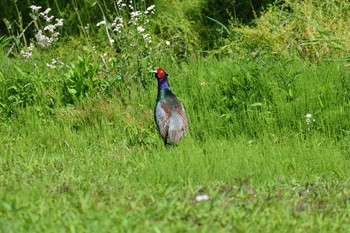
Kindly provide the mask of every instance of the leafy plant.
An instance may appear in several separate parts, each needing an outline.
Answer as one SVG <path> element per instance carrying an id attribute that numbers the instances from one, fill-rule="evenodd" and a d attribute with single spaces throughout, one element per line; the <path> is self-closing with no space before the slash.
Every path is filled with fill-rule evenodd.
<path id="1" fill-rule="evenodd" d="M 9 77 L 5 78 L 0 72 L 0 84 L 1 88 L 0 97 L 0 110 L 3 115 L 8 116 L 13 114 L 22 109 L 32 105 L 42 103 L 44 95 L 44 87 L 43 82 L 40 77 L 31 75 L 20 68 L 14 65 L 15 71 L 16 69 L 15 77 Z"/>
<path id="2" fill-rule="evenodd" d="M 80 102 L 83 98 L 88 97 L 94 96 L 98 93 L 102 93 L 109 85 L 109 81 L 99 76 L 98 72 L 100 68 L 92 63 L 90 59 L 84 58 L 79 57 L 78 62 L 74 64 L 72 64 L 68 72 L 65 76 L 63 84 L 63 103 L 68 104 L 75 104 Z"/>

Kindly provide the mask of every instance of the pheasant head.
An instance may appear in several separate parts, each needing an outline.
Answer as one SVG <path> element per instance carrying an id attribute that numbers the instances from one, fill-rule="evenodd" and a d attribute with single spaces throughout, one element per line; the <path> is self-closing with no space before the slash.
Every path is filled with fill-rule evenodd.
<path id="1" fill-rule="evenodd" d="M 168 75 L 162 68 L 158 68 L 152 72 L 156 75 L 155 76 L 158 80 L 158 89 L 161 90 L 165 88 L 169 88 L 170 86 L 170 85 L 167 79 Z"/>

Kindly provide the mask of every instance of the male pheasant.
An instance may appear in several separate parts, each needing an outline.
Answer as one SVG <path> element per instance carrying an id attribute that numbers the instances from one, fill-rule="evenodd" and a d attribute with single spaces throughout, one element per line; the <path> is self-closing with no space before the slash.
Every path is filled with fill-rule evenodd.
<path id="1" fill-rule="evenodd" d="M 182 136 L 188 133 L 188 124 L 186 114 L 183 106 L 171 89 L 168 80 L 168 75 L 162 68 L 158 68 L 158 69 L 154 71 L 156 77 L 158 81 L 158 95 L 154 113 L 156 124 L 166 146 L 168 139 L 171 144 L 177 144 Z"/>

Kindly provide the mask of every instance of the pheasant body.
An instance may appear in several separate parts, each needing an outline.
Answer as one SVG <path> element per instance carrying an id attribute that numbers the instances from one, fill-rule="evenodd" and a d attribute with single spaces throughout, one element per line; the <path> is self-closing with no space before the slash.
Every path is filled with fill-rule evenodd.
<path id="1" fill-rule="evenodd" d="M 158 94 L 157 101 L 154 113 L 157 126 L 160 133 L 165 144 L 166 144 L 168 140 L 171 144 L 177 144 L 180 140 L 183 135 L 187 134 L 188 130 L 188 126 L 186 114 L 183 106 L 171 89 L 167 79 L 167 74 L 160 67 L 155 71 L 155 75 L 158 80 Z"/>

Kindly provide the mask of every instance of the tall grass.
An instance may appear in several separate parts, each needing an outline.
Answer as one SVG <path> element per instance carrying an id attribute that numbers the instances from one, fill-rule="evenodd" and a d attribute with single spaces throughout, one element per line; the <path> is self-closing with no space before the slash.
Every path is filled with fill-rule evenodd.
<path id="1" fill-rule="evenodd" d="M 202 140 L 212 134 L 224 137 L 233 137 L 239 135 L 244 135 L 254 138 L 258 138 L 273 134 L 277 137 L 287 137 L 295 134 L 301 137 L 310 134 L 318 134 L 331 137 L 336 140 L 348 135 L 349 125 L 347 120 L 349 116 L 345 110 L 349 104 L 348 96 L 350 83 L 347 78 L 347 69 L 343 64 L 336 62 L 324 62 L 318 65 L 298 59 L 288 59 L 281 57 L 275 56 L 267 58 L 249 58 L 236 60 L 228 59 L 220 60 L 212 59 L 176 66 L 172 64 L 165 58 L 158 61 L 165 69 L 170 71 L 170 83 L 174 86 L 174 90 L 183 100 L 188 111 L 190 121 L 195 123 L 191 128 L 194 136 Z M 72 64 L 70 68 L 61 68 L 68 74 L 63 76 L 61 72 L 40 74 L 38 70 L 28 76 L 20 67 L 20 63 L 1 73 L 3 90 L 1 94 L 3 112 L 9 114 L 19 108 L 30 106 L 37 108 L 44 108 L 59 114 L 67 110 L 60 109 L 68 104 L 78 104 L 72 109 L 76 109 L 78 117 L 83 117 L 86 111 L 91 111 L 99 105 L 109 104 L 111 98 L 119 99 L 116 103 L 124 113 L 131 112 L 123 116 L 125 123 L 135 118 L 135 123 L 139 122 L 141 128 L 146 126 L 142 122 L 152 122 L 152 115 L 144 119 L 143 113 L 152 113 L 156 94 L 155 81 L 145 68 L 143 72 L 144 83 L 116 79 L 118 74 L 107 78 L 108 73 L 103 73 L 101 67 L 81 61 L 76 61 L 77 65 Z M 313 115 L 311 124 L 307 124 L 304 116 L 309 113 Z M 87 117 L 93 120 L 94 116 L 87 112 Z M 101 106 L 102 115 L 106 106 Z M 107 111 L 108 116 L 115 114 Z M 89 98 L 97 100 L 92 102 Z M 101 117 L 97 113 L 96 118 Z"/>

